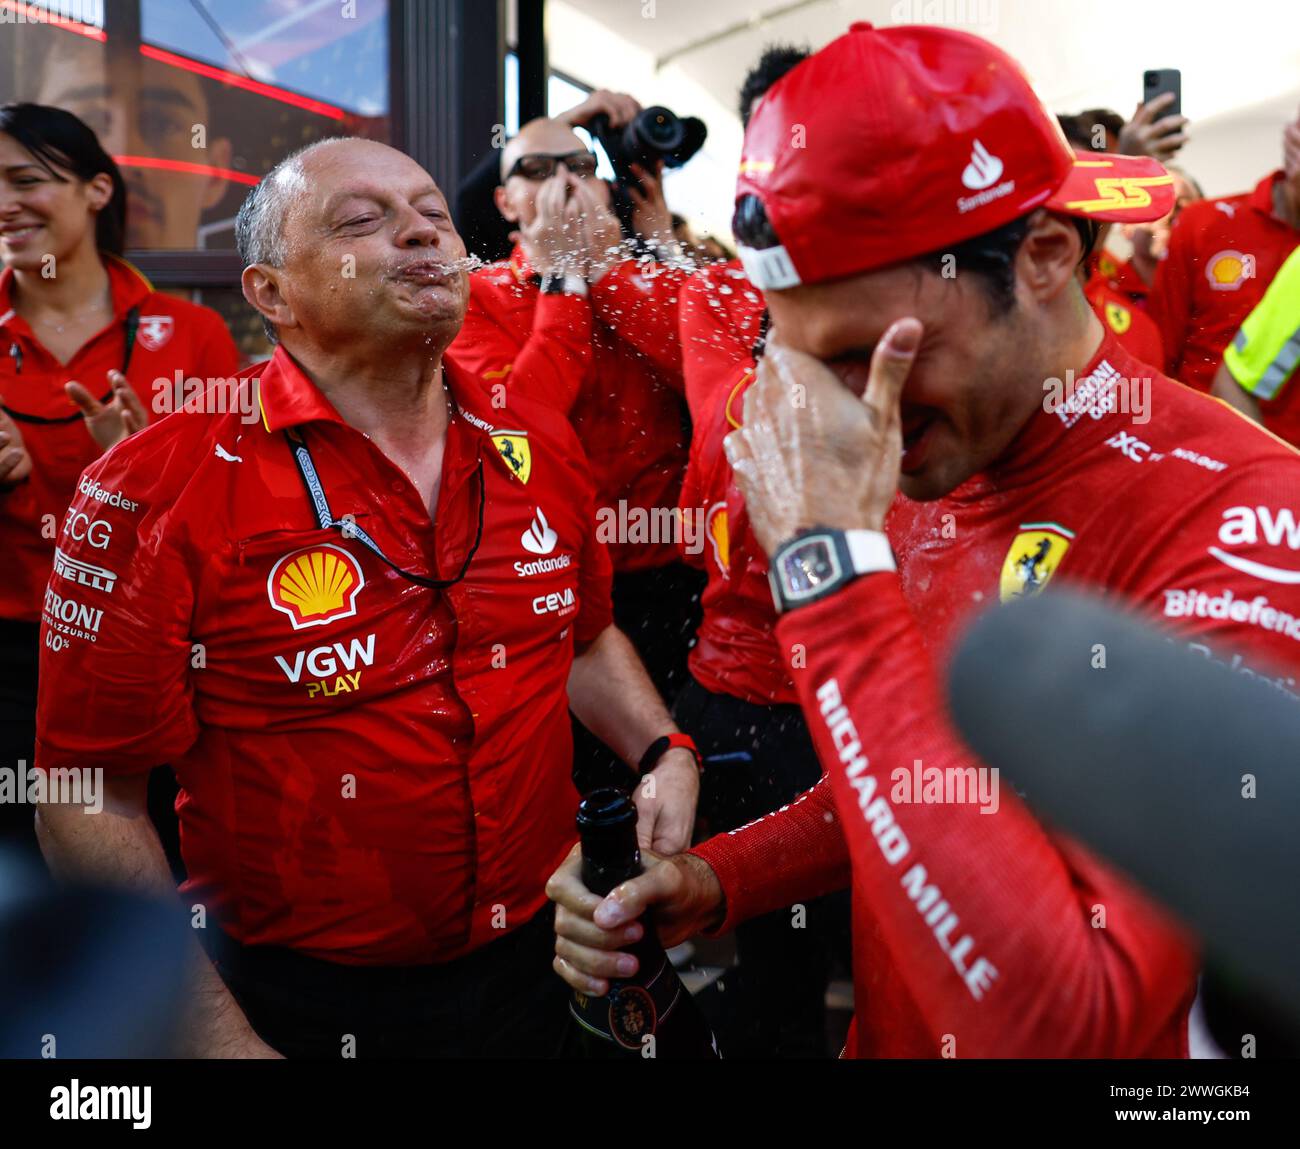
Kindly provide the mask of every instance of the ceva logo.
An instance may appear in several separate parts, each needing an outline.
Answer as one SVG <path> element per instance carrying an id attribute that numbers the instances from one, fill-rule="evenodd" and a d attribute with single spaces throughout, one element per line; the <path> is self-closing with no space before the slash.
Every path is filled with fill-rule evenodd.
<path id="1" fill-rule="evenodd" d="M 977 138 L 973 145 L 970 162 L 963 171 L 961 179 L 964 186 L 976 191 L 990 187 L 1000 179 L 1004 170 L 1003 161 L 990 153 Z"/>
<path id="2" fill-rule="evenodd" d="M 1300 525 L 1289 508 L 1275 510 L 1262 506 L 1234 506 L 1224 511 L 1218 541 L 1226 546 L 1258 546 L 1261 541 L 1271 547 L 1284 546 L 1291 551 L 1300 551 Z M 1300 570 L 1274 566 L 1249 559 L 1216 546 L 1207 548 L 1211 555 L 1233 569 L 1248 575 L 1280 584 L 1300 585 Z"/>
<path id="3" fill-rule="evenodd" d="M 538 508 L 531 524 L 521 537 L 521 544 L 528 552 L 539 556 L 551 554 L 558 540 L 557 534 L 550 526 L 542 510 Z"/>

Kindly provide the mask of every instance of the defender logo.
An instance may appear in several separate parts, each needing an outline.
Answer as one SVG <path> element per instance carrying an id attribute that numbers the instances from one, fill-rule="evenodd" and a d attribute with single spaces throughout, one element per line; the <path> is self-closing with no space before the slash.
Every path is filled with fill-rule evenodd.
<path id="1" fill-rule="evenodd" d="M 288 616 L 295 630 L 322 625 L 356 614 L 356 596 L 365 584 L 364 575 L 358 562 L 349 552 L 337 546 L 326 544 L 293 552 L 281 558 L 271 570 L 267 583 L 268 598 L 272 607 Z"/>
<path id="2" fill-rule="evenodd" d="M 558 539 L 556 532 L 550 528 L 547 520 L 543 512 L 539 507 L 530 526 L 521 537 L 521 545 L 530 553 L 541 556 L 550 554 L 554 549 Z"/>

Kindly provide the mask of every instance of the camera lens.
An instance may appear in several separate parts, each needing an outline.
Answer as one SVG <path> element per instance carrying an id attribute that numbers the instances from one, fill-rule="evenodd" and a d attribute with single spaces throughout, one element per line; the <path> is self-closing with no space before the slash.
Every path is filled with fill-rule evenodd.
<path id="1" fill-rule="evenodd" d="M 685 132 L 681 121 L 668 109 L 661 107 L 646 109 L 635 121 L 637 133 L 645 144 L 657 151 L 671 151 L 680 146 L 684 139 Z"/>

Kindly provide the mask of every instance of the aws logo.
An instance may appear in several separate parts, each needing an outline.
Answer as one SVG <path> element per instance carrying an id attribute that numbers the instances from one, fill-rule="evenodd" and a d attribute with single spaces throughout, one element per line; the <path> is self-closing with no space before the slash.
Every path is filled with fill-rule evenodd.
<path id="1" fill-rule="evenodd" d="M 1211 290 L 1220 291 L 1234 291 L 1239 289 L 1244 281 L 1255 276 L 1255 257 L 1230 249 L 1226 249 L 1217 253 L 1208 260 L 1205 270 L 1206 277 Z"/>
<path id="2" fill-rule="evenodd" d="M 355 615 L 357 594 L 365 585 L 364 575 L 359 564 L 351 554 L 338 546 L 325 544 L 296 551 L 281 558 L 271 570 L 267 583 L 268 598 L 272 607 L 288 616 L 295 630 L 322 625 Z"/>

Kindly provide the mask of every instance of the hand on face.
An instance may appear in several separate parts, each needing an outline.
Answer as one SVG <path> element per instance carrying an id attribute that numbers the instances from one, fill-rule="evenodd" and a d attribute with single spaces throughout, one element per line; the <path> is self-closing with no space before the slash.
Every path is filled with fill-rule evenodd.
<path id="1" fill-rule="evenodd" d="M 532 268 L 540 275 L 579 273 L 586 255 L 580 204 L 574 186 L 582 184 L 565 170 L 557 169 L 556 173 L 539 185 L 535 198 L 536 212 L 531 222 L 522 226 L 518 231 L 519 241 Z"/>
<path id="2" fill-rule="evenodd" d="M 585 261 L 582 272 L 590 282 L 595 283 L 612 267 L 627 257 L 621 225 L 601 195 L 597 181 L 578 180 L 573 199 L 578 203 L 583 236 L 583 246 Z"/>
<path id="3" fill-rule="evenodd" d="M 922 328 L 916 319 L 901 319 L 891 326 L 873 350 L 865 391 L 859 399 L 832 369 L 814 357 L 781 344 L 778 331 L 770 338 L 744 402 L 744 425 L 726 438 L 725 447 L 742 492 L 756 537 L 769 555 L 800 531 L 817 526 L 845 529 L 883 529 L 885 517 L 898 489 L 902 443 L 900 396 L 918 349 Z"/>
<path id="4" fill-rule="evenodd" d="M 627 189 L 634 206 L 632 217 L 633 228 L 639 236 L 652 245 L 664 244 L 674 239 L 672 217 L 663 193 L 661 178 L 662 167 L 653 173 L 638 164 L 631 167 L 641 183 L 639 189 L 634 185 Z"/>

